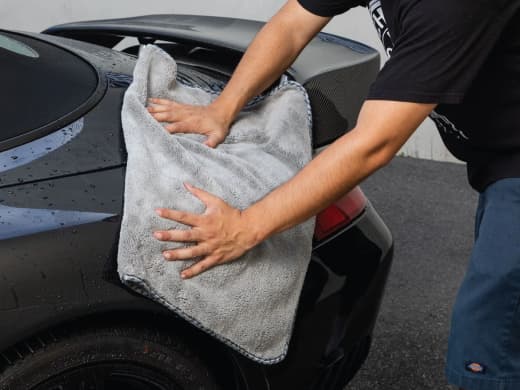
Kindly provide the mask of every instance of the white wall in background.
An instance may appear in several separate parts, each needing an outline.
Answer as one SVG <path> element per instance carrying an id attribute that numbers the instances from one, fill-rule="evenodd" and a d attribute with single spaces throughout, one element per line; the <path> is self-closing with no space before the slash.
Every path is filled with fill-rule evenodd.
<path id="1" fill-rule="evenodd" d="M 15 0 L 0 0 L 0 28 L 31 31 L 40 31 L 52 25 L 82 20 L 134 16 L 142 14 L 168 13 L 193 14 L 235 17 L 265 21 L 269 19 L 284 2 L 283 0 L 221 0 L 217 1 L 203 0 L 182 1 L 178 0 L 160 0 L 140 1 L 116 0 L 26 0 L 22 2 Z M 331 21 L 324 31 L 348 37 L 365 43 L 378 49 L 384 59 L 384 52 L 369 18 L 367 10 L 359 7 L 336 17 Z M 444 161 L 457 161 L 445 148 L 431 121 L 427 119 L 400 151 L 400 155 Z"/>

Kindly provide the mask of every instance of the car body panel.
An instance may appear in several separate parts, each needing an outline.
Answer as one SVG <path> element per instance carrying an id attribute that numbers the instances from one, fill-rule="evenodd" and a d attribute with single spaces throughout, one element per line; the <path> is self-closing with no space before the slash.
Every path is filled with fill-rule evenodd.
<path id="1" fill-rule="evenodd" d="M 34 46 L 38 50 L 36 59 L 8 51 L 3 60 L 5 64 L 4 71 L 0 79 L 5 89 L 11 92 L 0 96 L 0 106 L 6 119 L 4 125 L 14 127 L 6 128 L 0 139 L 0 152 L 33 140 L 45 135 L 52 131 L 68 125 L 96 106 L 103 95 L 106 88 L 102 72 L 88 61 L 76 55 L 72 55 L 66 48 L 56 45 L 50 45 L 44 41 L 26 34 L 21 34 L 0 30 L 1 36 L 26 47 Z M 26 115 L 26 111 L 20 111 L 22 105 L 13 103 L 22 98 L 18 95 L 23 95 L 26 104 L 34 107 L 31 115 Z M 44 97 L 52 93 L 59 95 L 59 91 L 67 96 L 49 98 L 45 102 Z M 20 72 L 19 77 L 11 77 L 13 72 Z M 54 59 L 60 62 L 58 66 L 53 66 Z M 74 70 L 67 71 L 68 65 Z M 39 88 L 35 88 L 35 83 L 39 83 Z M 42 72 L 36 71 L 42 67 Z M 83 78 L 76 81 L 79 76 Z"/>
<path id="2" fill-rule="evenodd" d="M 109 88 L 103 97 L 102 102 L 86 115 L 73 123 L 23 145 L 0 152 L 0 188 L 54 178 L 122 166 L 126 161 L 126 154 L 120 121 L 120 111 L 124 89 Z"/>
<path id="3" fill-rule="evenodd" d="M 47 34 L 72 38 L 111 47 L 126 37 L 138 37 L 141 43 L 153 43 L 160 40 L 176 43 L 170 53 L 177 61 L 189 65 L 231 72 L 240 59 L 242 54 L 262 26 L 263 22 L 231 18 L 190 15 L 148 15 L 130 18 L 102 20 L 70 23 L 52 27 L 44 31 Z M 370 84 L 380 69 L 380 57 L 378 51 L 361 43 L 327 33 L 319 33 L 302 51 L 287 71 L 288 75 L 305 87 L 309 95 L 313 112 L 313 145 L 319 147 L 327 144 L 355 126 L 358 114 Z"/>
<path id="4" fill-rule="evenodd" d="M 15 149 L 0 151 L 0 352 L 7 362 L 10 351 L 25 340 L 66 323 L 103 322 L 110 315 L 124 316 L 171 323 L 172 330 L 195 342 L 208 345 L 208 364 L 227 378 L 225 389 L 285 389 L 289 388 L 340 389 L 365 358 L 392 260 L 392 235 L 370 203 L 357 219 L 331 237 L 316 243 L 301 295 L 297 317 L 289 351 L 285 361 L 272 366 L 264 366 L 248 359 L 175 316 L 171 311 L 131 290 L 120 282 L 117 272 L 117 249 L 123 206 L 126 153 L 120 118 L 120 110 L 124 93 L 130 81 L 135 57 L 93 44 L 55 36 L 30 33 L 34 37 L 65 47 L 93 64 L 102 75 L 107 88 L 98 105 L 73 122 Z M 317 93 L 330 82 L 321 75 L 313 76 L 306 85 L 308 91 Z M 373 75 L 374 57 L 369 53 L 365 60 L 367 67 L 363 89 L 367 88 L 369 78 Z M 193 66 L 191 71 L 209 75 L 205 67 Z M 191 69 L 187 59 L 181 66 Z M 216 71 L 226 71 L 216 66 Z"/>

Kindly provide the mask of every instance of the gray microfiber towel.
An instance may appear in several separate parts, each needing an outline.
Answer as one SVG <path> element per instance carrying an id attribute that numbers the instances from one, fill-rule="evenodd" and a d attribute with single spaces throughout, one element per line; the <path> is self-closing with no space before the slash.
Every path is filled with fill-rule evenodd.
<path id="1" fill-rule="evenodd" d="M 314 218 L 269 239 L 255 247 L 236 261 L 216 267 L 192 279 L 180 279 L 180 271 L 193 262 L 166 261 L 161 254 L 164 250 L 185 245 L 180 243 L 160 242 L 153 237 L 153 231 L 187 227 L 155 215 L 155 208 L 162 207 L 198 213 L 204 212 L 204 205 L 183 187 L 184 181 L 218 196 L 236 208 L 246 208 L 295 175 L 311 158 L 311 121 L 309 100 L 302 86 L 285 78 L 271 91 L 252 100 L 236 118 L 225 141 L 213 150 L 203 144 L 204 136 L 197 134 L 171 134 L 146 111 L 147 99 L 151 97 L 172 99 L 176 102 L 203 105 L 210 103 L 218 93 L 178 81 L 176 61 L 156 45 L 146 45 L 141 48 L 134 72 L 134 78 L 125 95 L 122 111 L 123 132 L 128 154 L 123 213 L 118 252 L 118 272 L 122 282 L 134 290 L 164 305 L 181 317 L 253 360 L 267 364 L 277 363 L 285 357 L 291 335 L 298 302 L 311 254 Z"/>

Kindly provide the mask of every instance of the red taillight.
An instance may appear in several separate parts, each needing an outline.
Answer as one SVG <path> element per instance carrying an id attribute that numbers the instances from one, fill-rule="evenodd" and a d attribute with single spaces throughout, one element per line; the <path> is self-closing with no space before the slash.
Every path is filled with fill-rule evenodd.
<path id="1" fill-rule="evenodd" d="M 359 187 L 356 187 L 350 192 L 328 207 L 318 214 L 316 220 L 316 225 L 314 235 L 317 240 L 322 240 L 351 223 L 354 219 L 360 215 L 365 208 L 367 203 L 367 199 Z"/>

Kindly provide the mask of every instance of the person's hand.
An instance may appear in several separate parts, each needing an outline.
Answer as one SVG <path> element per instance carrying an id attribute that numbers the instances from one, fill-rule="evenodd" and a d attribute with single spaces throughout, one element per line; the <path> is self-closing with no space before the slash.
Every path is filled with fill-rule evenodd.
<path id="1" fill-rule="evenodd" d="M 147 109 L 156 120 L 160 122 L 167 122 L 165 129 L 171 133 L 195 133 L 208 136 L 204 144 L 210 147 L 215 148 L 218 144 L 222 143 L 229 132 L 230 122 L 225 116 L 223 112 L 214 105 L 202 106 L 189 105 L 177 103 L 172 100 L 151 98 Z"/>
<path id="2" fill-rule="evenodd" d="M 194 214 L 170 209 L 160 208 L 156 209 L 156 213 L 161 217 L 166 218 L 190 226 L 189 230 L 174 229 L 166 231 L 157 231 L 153 233 L 155 238 L 161 241 L 171 241 L 189 243 L 193 243 L 193 246 L 164 251 L 163 255 L 166 260 L 175 261 L 191 260 L 197 257 L 203 258 L 190 267 L 182 271 L 181 278 L 186 279 L 191 278 L 218 265 L 235 260 L 256 244 L 254 234 L 244 219 L 241 211 L 232 207 L 218 197 L 185 183 L 186 188 L 206 205 L 206 211 L 202 214 Z"/>

